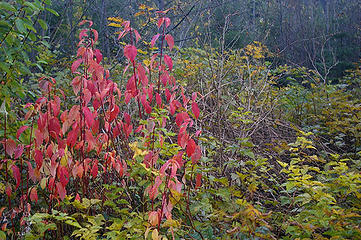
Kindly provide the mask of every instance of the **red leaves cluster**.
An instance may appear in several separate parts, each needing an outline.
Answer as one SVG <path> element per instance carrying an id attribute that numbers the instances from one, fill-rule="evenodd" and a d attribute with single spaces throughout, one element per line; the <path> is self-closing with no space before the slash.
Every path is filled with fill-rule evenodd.
<path id="1" fill-rule="evenodd" d="M 140 39 L 140 35 L 127 21 L 122 24 L 124 28 L 118 38 L 124 37 L 128 33 L 135 36 L 136 42 L 124 46 L 124 56 L 128 59 L 129 63 L 124 72 L 128 79 L 123 96 L 117 85 L 110 78 L 110 74 L 101 66 L 102 54 L 94 45 L 98 38 L 97 30 L 91 29 L 92 21 L 82 21 L 79 25 L 88 24 L 89 28 L 82 30 L 79 35 L 77 58 L 71 66 L 71 71 L 74 75 L 71 85 L 76 96 L 76 104 L 69 109 L 62 110 L 62 99 L 59 94 L 65 95 L 54 87 L 56 81 L 51 78 L 43 78 L 38 81 L 44 95 L 37 100 L 34 105 L 27 105 L 29 109 L 25 119 L 34 119 L 36 123 L 32 128 L 31 141 L 27 148 L 31 161 L 26 161 L 24 167 L 33 183 L 45 182 L 50 207 L 53 199 L 64 200 L 71 188 L 68 184 L 74 180 L 82 182 L 85 186 L 106 173 L 116 173 L 120 177 L 127 177 L 127 162 L 123 159 L 133 155 L 129 152 L 129 136 L 133 134 L 145 138 L 147 150 L 143 160 L 146 167 L 156 169 L 159 173 L 147 190 L 150 200 L 156 201 L 161 192 L 161 209 L 149 213 L 149 220 L 152 226 L 158 225 L 163 217 L 170 218 L 173 205 L 165 191 L 160 192 L 159 188 L 163 183 L 169 191 L 181 192 L 185 180 L 180 178 L 179 170 L 187 163 L 197 164 L 202 155 L 197 139 L 200 131 L 193 135 L 194 123 L 201 116 L 197 101 L 197 93 L 192 94 L 192 100 L 184 94 L 184 89 L 178 87 L 172 74 L 173 64 L 171 56 L 161 53 L 153 54 L 149 66 L 137 61 L 137 50 L 135 43 Z M 153 146 L 156 141 L 162 148 L 167 140 L 158 129 L 168 128 L 169 124 L 177 129 L 177 141 L 180 151 L 169 159 L 165 159 Z M 21 159 L 24 152 L 24 146 L 10 139 L 3 142 L 7 156 L 13 160 Z M 173 36 L 163 34 L 156 34 L 151 41 L 152 48 L 160 38 L 162 49 L 164 40 L 171 51 L 174 46 Z M 10 165 L 15 184 L 15 189 L 19 188 L 23 177 L 17 161 Z M 121 102 L 129 103 L 134 99 L 138 104 L 139 112 L 130 114 L 122 111 Z M 158 28 L 167 29 L 171 23 L 169 18 L 161 17 L 158 22 Z M 32 187 L 27 193 L 31 201 L 38 202 L 37 187 Z M 19 128 L 16 134 L 17 142 L 30 126 L 26 125 Z M 157 119 L 151 114 L 159 109 L 165 110 L 167 116 Z M 195 179 L 197 189 L 201 184 L 201 175 L 198 174 Z M 145 120 L 148 124 L 132 126 L 138 120 Z M 13 190 L 11 185 L 6 187 L 6 193 L 10 196 Z M 151 74 L 159 77 L 151 81 Z M 79 201 L 79 193 L 73 193 Z"/>

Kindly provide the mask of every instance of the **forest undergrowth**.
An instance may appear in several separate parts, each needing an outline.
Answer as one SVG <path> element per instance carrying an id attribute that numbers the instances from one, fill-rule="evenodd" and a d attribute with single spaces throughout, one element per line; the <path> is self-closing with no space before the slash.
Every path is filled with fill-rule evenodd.
<path id="1" fill-rule="evenodd" d="M 114 17 L 108 19 L 118 31 L 118 39 L 123 45 L 124 58 L 114 66 L 103 64 L 103 55 L 97 47 L 98 33 L 89 19 L 82 21 L 75 55 L 70 62 L 57 59 L 48 49 L 45 42 L 40 46 L 34 37 L 24 35 L 27 31 L 31 32 L 31 16 L 26 20 L 15 20 L 13 25 L 5 26 L 2 43 L 7 55 L 1 59 L 2 76 L 0 119 L 1 150 L 0 177 L 0 239 L 279 239 L 361 239 L 361 163 L 361 61 L 339 79 L 331 83 L 324 82 L 319 72 L 301 67 L 282 65 L 276 66 L 271 62 L 275 55 L 259 42 L 255 42 L 242 49 L 216 49 L 209 46 L 178 49 L 171 34 L 166 33 L 171 21 L 164 11 L 158 11 L 157 33 L 150 39 L 143 39 L 130 22 Z M 43 54 L 35 63 L 23 57 L 13 46 L 32 49 Z M 2 3 L 1 7 L 14 12 L 10 4 Z M 22 45 L 27 37 L 34 38 L 29 45 Z M 26 6 L 34 10 L 43 6 Z M 60 65 L 69 67 L 59 72 Z M 43 60 L 47 65 L 42 69 Z"/>

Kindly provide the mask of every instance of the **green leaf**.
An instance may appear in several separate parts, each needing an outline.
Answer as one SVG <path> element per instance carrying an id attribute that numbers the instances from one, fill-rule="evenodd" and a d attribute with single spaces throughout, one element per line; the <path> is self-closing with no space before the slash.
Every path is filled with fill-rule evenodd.
<path id="1" fill-rule="evenodd" d="M 39 25 L 43 28 L 41 29 L 47 30 L 48 29 L 48 25 L 47 24 L 44 20 L 40 19 L 38 21 Z"/>
<path id="2" fill-rule="evenodd" d="M 33 10 L 35 11 L 39 11 L 40 9 L 34 5 L 34 4 L 27 1 L 24 3 L 24 5 L 29 7 Z"/>
<path id="3" fill-rule="evenodd" d="M 70 220 L 66 220 L 65 223 L 72 226 L 79 228 L 82 228 L 80 224 L 76 221 Z"/>
<path id="4" fill-rule="evenodd" d="M 10 69 L 8 67 L 6 63 L 2 62 L 0 62 L 0 70 L 1 68 L 4 72 L 9 73 L 10 73 Z"/>
<path id="5" fill-rule="evenodd" d="M 0 112 L 1 114 L 5 114 L 8 115 L 8 113 L 6 109 L 5 100 L 4 100 L 0 108 Z"/>
<path id="6" fill-rule="evenodd" d="M 0 28 L 4 28 L 9 29 L 11 26 L 7 21 L 1 20 L 0 21 Z"/>
<path id="7" fill-rule="evenodd" d="M 15 8 L 10 4 L 6 2 L 0 2 L 0 9 L 5 9 L 5 10 L 14 12 L 17 11 L 16 8 Z"/>
<path id="8" fill-rule="evenodd" d="M 59 15 L 55 10 L 48 8 L 45 9 L 56 16 L 60 16 Z"/>
<path id="9" fill-rule="evenodd" d="M 1 231 L 0 232 L 0 240 L 6 240 L 6 236 L 5 232 Z"/>
<path id="10" fill-rule="evenodd" d="M 31 40 L 35 42 L 37 39 L 36 35 L 32 32 L 30 32 L 29 36 L 30 40 Z"/>
<path id="11" fill-rule="evenodd" d="M 255 155 L 251 150 L 247 149 L 243 149 L 239 152 L 242 152 L 240 153 L 250 158 L 255 159 Z"/>
<path id="12" fill-rule="evenodd" d="M 28 29 L 34 32 L 35 34 L 37 32 L 35 28 L 34 28 L 32 24 L 26 23 L 24 23 L 24 26 Z"/>
<path id="13" fill-rule="evenodd" d="M 17 28 L 19 31 L 19 32 L 24 33 L 26 32 L 26 29 L 24 25 L 24 21 L 21 19 L 19 18 L 15 20 L 15 24 Z"/>

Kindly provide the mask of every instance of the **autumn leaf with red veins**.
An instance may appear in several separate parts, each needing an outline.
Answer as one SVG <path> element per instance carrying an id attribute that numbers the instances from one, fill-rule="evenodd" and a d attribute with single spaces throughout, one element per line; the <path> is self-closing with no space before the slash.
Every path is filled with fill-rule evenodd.
<path id="1" fill-rule="evenodd" d="M 128 45 L 124 47 L 124 55 L 132 62 L 134 62 L 135 58 L 137 54 L 137 48 L 135 46 L 131 45 Z"/>

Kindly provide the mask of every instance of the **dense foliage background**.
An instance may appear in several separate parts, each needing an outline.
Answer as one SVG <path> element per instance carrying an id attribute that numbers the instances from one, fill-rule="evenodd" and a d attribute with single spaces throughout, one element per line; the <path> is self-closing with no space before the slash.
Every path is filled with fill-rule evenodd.
<path id="1" fill-rule="evenodd" d="M 69 0 L 10 0 L 0 2 L 0 136 L 1 140 L 0 185 L 0 239 L 338 239 L 361 239 L 361 163 L 361 5 L 358 0 L 272 0 L 124 1 L 102 0 L 87 1 Z"/>

